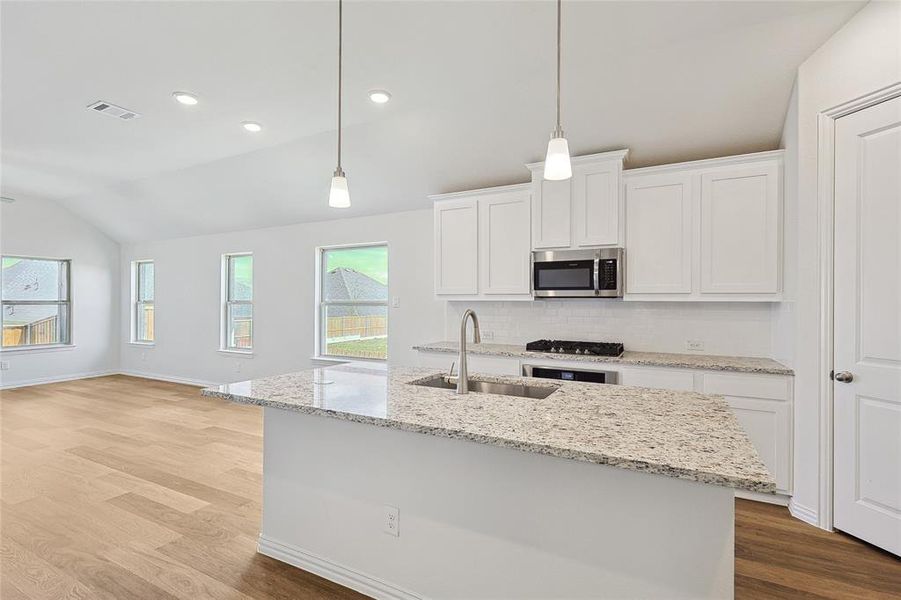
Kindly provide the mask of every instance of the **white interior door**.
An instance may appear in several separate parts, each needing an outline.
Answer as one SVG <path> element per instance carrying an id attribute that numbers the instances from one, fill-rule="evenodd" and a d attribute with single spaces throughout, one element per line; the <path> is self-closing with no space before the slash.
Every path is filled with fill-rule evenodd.
<path id="1" fill-rule="evenodd" d="M 835 188 L 834 333 L 834 527 L 901 556 L 901 98 L 896 98 L 841 118 L 836 121 Z"/>

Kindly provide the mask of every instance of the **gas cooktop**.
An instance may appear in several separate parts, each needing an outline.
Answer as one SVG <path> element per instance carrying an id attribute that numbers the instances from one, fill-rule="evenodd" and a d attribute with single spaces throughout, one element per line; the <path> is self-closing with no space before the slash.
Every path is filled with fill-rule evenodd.
<path id="1" fill-rule="evenodd" d="M 526 351 L 544 352 L 551 353 L 619 357 L 624 351 L 624 347 L 622 343 L 603 342 L 588 342 L 572 341 L 550 340 L 538 340 L 526 344 Z"/>

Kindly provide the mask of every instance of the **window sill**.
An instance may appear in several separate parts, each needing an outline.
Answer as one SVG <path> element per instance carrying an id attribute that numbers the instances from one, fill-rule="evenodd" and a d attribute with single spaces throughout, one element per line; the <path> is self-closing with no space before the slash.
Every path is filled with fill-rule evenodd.
<path id="1" fill-rule="evenodd" d="M 242 358 L 253 358 L 255 353 L 251 350 L 249 351 L 247 350 L 225 349 L 220 348 L 217 352 L 223 355 L 228 356 Z"/>
<path id="2" fill-rule="evenodd" d="M 155 342 L 145 342 L 133 341 L 129 341 L 128 343 L 129 345 L 141 347 L 146 348 L 150 348 L 155 347 Z"/>
<path id="3" fill-rule="evenodd" d="M 55 344 L 53 345 L 48 345 L 24 347 L 8 347 L 0 349 L 0 351 L 3 355 L 25 353 L 40 353 L 66 351 L 74 350 L 77 347 L 73 344 Z"/>

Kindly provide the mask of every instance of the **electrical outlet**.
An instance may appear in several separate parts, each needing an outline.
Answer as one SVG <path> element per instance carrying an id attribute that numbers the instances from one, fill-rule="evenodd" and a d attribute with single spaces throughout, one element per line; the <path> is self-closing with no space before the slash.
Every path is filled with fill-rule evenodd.
<path id="1" fill-rule="evenodd" d="M 397 296 L 393 296 L 392 299 L 392 307 L 397 309 L 400 305 L 400 298 Z"/>
<path id="2" fill-rule="evenodd" d="M 10 366 L 10 365 L 9 361 L 0 361 L 0 370 L 9 370 Z"/>
<path id="3" fill-rule="evenodd" d="M 483 340 L 490 341 L 494 339 L 494 332 L 490 331 L 486 331 L 481 333 L 481 337 Z"/>
<path id="4" fill-rule="evenodd" d="M 704 351 L 704 342 L 700 340 L 686 340 L 686 350 L 691 351 Z"/>
<path id="5" fill-rule="evenodd" d="M 388 505 L 385 504 L 383 514 L 383 532 L 387 534 L 399 537 L 399 508 Z"/>
<path id="6" fill-rule="evenodd" d="M 146 352 L 143 352 L 142 350 L 140 357 L 141 361 L 145 361 L 146 359 Z"/>

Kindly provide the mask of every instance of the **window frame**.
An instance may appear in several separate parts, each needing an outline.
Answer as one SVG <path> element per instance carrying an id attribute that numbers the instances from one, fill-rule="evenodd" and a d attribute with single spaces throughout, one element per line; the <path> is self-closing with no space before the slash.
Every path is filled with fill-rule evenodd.
<path id="1" fill-rule="evenodd" d="M 253 301 L 253 291 L 255 274 L 253 264 L 251 268 L 251 300 L 231 300 L 231 277 L 233 272 L 232 259 L 237 257 L 250 256 L 253 261 L 253 252 L 245 252 L 223 253 L 221 260 L 220 320 L 220 341 L 219 352 L 253 355 L 254 346 L 253 333 L 254 328 Z M 234 305 L 241 306 L 251 306 L 250 347 L 245 347 L 232 346 L 228 343 L 231 338 L 229 328 L 229 308 Z"/>
<path id="2" fill-rule="evenodd" d="M 388 241 L 381 241 L 336 245 L 322 246 L 316 247 L 315 286 L 315 324 L 314 359 L 345 362 L 360 361 L 386 363 L 390 355 L 390 249 Z M 328 251 L 337 250 L 366 248 L 381 247 L 386 248 L 389 289 L 389 296 L 383 301 L 361 300 L 332 301 L 324 300 L 322 283 L 325 272 L 325 259 Z M 327 337 L 325 312 L 329 306 L 386 306 L 386 330 L 387 346 L 385 358 L 358 357 L 329 354 L 325 351 Z"/>
<path id="3" fill-rule="evenodd" d="M 132 282 L 131 289 L 131 324 L 130 343 L 139 345 L 150 346 L 155 345 L 156 335 L 155 289 L 156 273 L 154 259 L 141 259 L 132 261 L 131 266 L 131 278 Z M 140 310 L 147 305 L 153 306 L 154 324 L 153 339 L 147 340 L 138 337 L 138 325 L 140 321 Z M 153 264 L 154 275 L 153 278 L 153 300 L 149 301 L 144 301 L 140 300 L 141 282 L 141 264 Z"/>
<path id="4" fill-rule="evenodd" d="M 48 261 L 60 263 L 65 263 L 65 299 L 53 301 L 49 300 L 2 300 L 2 268 L 0 268 L 0 335 L 2 335 L 5 307 L 9 305 L 28 305 L 33 306 L 50 305 L 59 307 L 65 305 L 66 315 L 65 341 L 48 344 L 12 346 L 4 346 L 0 337 L 0 352 L 10 353 L 15 352 L 61 349 L 74 347 L 73 333 L 72 268 L 72 258 L 66 258 L 31 256 L 11 254 L 1 254 L 0 263 L 6 258 L 40 261 Z"/>

